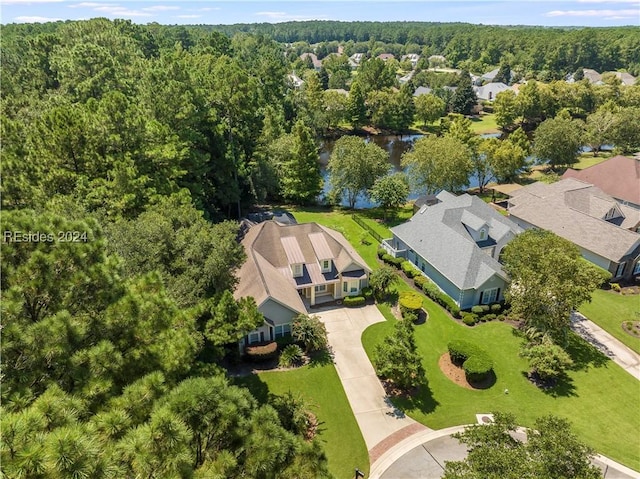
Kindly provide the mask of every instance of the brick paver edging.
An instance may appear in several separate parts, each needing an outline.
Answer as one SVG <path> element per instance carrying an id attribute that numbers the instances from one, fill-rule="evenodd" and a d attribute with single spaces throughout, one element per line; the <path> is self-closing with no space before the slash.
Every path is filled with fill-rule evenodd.
<path id="1" fill-rule="evenodd" d="M 369 451 L 369 456 L 370 464 L 374 464 L 382 455 L 397 444 L 409 437 L 419 432 L 426 432 L 431 430 L 425 426 L 419 423 L 415 423 L 407 426 L 388 436 L 377 444 L 371 449 Z"/>

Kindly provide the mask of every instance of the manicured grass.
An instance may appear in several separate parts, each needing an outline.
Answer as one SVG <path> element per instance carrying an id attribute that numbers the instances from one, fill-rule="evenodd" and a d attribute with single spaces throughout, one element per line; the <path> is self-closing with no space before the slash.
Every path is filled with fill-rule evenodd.
<path id="1" fill-rule="evenodd" d="M 473 119 L 471 127 L 472 131 L 477 134 L 496 133 L 500 131 L 498 126 L 496 120 L 495 114 L 491 113 L 492 114 L 482 114 L 480 119 Z"/>
<path id="2" fill-rule="evenodd" d="M 416 341 L 427 375 L 428 383 L 417 396 L 411 399 L 399 399 L 394 402 L 414 419 L 432 428 L 438 429 L 455 425 L 475 422 L 475 413 L 506 411 L 514 413 L 523 426 L 532 426 L 535 418 L 549 413 L 569 418 L 580 438 L 599 452 L 640 471 L 640 445 L 636 434 L 640 427 L 640 411 L 637 406 L 637 399 L 640 395 L 640 382 L 577 337 L 572 338 L 569 350 L 577 366 L 569 374 L 569 379 L 550 393 L 544 393 L 526 379 L 527 362 L 518 355 L 521 340 L 512 326 L 499 322 L 482 323 L 472 328 L 461 325 L 447 316 L 442 309 L 429 300 L 425 300 L 430 317 L 425 324 L 416 326 Z M 456 385 L 443 374 L 438 365 L 438 358 L 447 351 L 447 342 L 454 338 L 461 338 L 481 345 L 488 351 L 495 363 L 496 383 L 487 390 L 469 390 Z M 391 332 L 394 320 L 386 304 L 380 308 L 389 321 L 370 326 L 361 337 L 367 353 L 371 357 L 376 345 Z"/>
<path id="3" fill-rule="evenodd" d="M 289 371 L 266 372 L 236 379 L 237 384 L 247 387 L 260 402 L 266 402 L 269 393 L 281 395 L 289 391 L 300 394 L 312 405 L 311 410 L 319 420 L 318 437 L 327 455 L 330 471 L 337 479 L 352 479 L 355 467 L 368 473 L 369 467 L 368 451 L 333 364 L 316 364 Z"/>
<path id="4" fill-rule="evenodd" d="M 636 321 L 640 320 L 640 296 L 636 295 L 622 295 L 613 291 L 597 290 L 593 294 L 591 303 L 585 303 L 580 307 L 579 311 L 623 343 L 636 352 L 640 354 L 640 338 L 634 337 L 622 330 L 622 321 Z"/>

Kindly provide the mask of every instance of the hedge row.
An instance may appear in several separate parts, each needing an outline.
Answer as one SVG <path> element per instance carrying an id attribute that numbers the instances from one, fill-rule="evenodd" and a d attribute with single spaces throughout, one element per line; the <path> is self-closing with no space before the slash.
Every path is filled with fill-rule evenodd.
<path id="1" fill-rule="evenodd" d="M 423 290 L 428 297 L 438 304 L 446 309 L 454 317 L 458 318 L 460 314 L 460 310 L 458 306 L 453 299 L 439 289 L 435 284 L 428 280 L 422 287 Z"/>
<path id="2" fill-rule="evenodd" d="M 452 362 L 457 365 L 462 365 L 469 382 L 479 382 L 485 379 L 491 372 L 493 368 L 493 362 L 485 350 L 472 343 L 462 340 L 453 340 L 448 343 L 448 350 Z"/>
<path id="3" fill-rule="evenodd" d="M 356 307 L 361 306 L 365 304 L 366 300 L 364 296 L 348 296 L 343 299 L 343 301 L 344 305 L 348 307 Z"/>
<path id="4" fill-rule="evenodd" d="M 471 312 L 479 316 L 486 315 L 491 313 L 496 315 L 502 311 L 502 305 L 499 303 L 494 303 L 490 305 L 476 305 L 471 308 Z"/>
<path id="5" fill-rule="evenodd" d="M 396 268 L 400 268 L 402 263 L 406 260 L 400 257 L 392 257 L 394 256 L 388 254 L 384 254 L 381 259 L 387 264 L 395 266 Z"/>
<path id="6" fill-rule="evenodd" d="M 422 274 L 410 261 L 406 260 L 401 263 L 401 268 L 408 278 L 413 278 L 419 275 L 421 276 Z"/>

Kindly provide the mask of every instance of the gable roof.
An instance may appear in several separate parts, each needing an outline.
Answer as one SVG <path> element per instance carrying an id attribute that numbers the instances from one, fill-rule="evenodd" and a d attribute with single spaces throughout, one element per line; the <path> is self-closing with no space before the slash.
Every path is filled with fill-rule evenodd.
<path id="1" fill-rule="evenodd" d="M 297 289 L 303 287 L 337 281 L 339 274 L 354 263 L 363 273 L 371 270 L 342 234 L 314 223 L 287 225 L 280 224 L 274 221 L 266 221 L 250 228 L 242 241 L 248 258 L 238 272 L 239 281 L 233 296 L 237 298 L 251 296 L 255 298 L 258 305 L 271 298 L 296 312 L 305 313 L 306 310 Z M 333 266 L 331 272 L 323 273 L 318 264 L 318 260 L 333 259 Z M 303 276 L 299 278 L 292 278 L 291 264 L 303 264 Z"/>
<path id="2" fill-rule="evenodd" d="M 299 58 L 304 61 L 308 58 L 311 58 L 311 61 L 315 69 L 319 69 L 322 67 L 322 63 L 317 57 L 314 53 L 311 53 L 308 52 L 301 54 Z"/>
<path id="3" fill-rule="evenodd" d="M 413 94 L 414 98 L 415 97 L 425 94 L 430 94 L 432 91 L 432 89 L 428 87 L 420 86 L 419 87 L 418 86 Z"/>
<path id="4" fill-rule="evenodd" d="M 444 191 L 437 195 L 440 202 L 431 206 L 424 206 L 407 222 L 391 229 L 394 235 L 428 262 L 457 287 L 462 290 L 479 288 L 495 274 L 506 279 L 506 275 L 499 262 L 479 247 L 466 227 L 464 223 L 480 228 L 484 225 L 488 225 L 488 236 L 493 244 L 503 246 L 523 230 L 507 218 L 501 215 L 479 198 L 465 194 L 458 197 Z"/>
<path id="5" fill-rule="evenodd" d="M 510 90 L 509 86 L 501 82 L 493 82 L 485 85 L 473 88 L 476 94 L 479 99 L 486 100 L 495 100 L 497 94 L 506 90 Z"/>
<path id="6" fill-rule="evenodd" d="M 509 202 L 509 213 L 539 228 L 549 230 L 583 248 L 611 261 L 618 262 L 626 255 L 640 244 L 640 234 L 633 232 L 602 219 L 602 214 L 616 204 L 614 200 L 595 186 L 572 178 L 568 178 L 552 184 L 534 183 L 514 192 Z"/>
<path id="7" fill-rule="evenodd" d="M 580 170 L 567 169 L 561 178 L 575 178 L 594 185 L 601 189 L 604 192 L 619 200 L 629 202 L 634 204 L 640 206 L 640 160 L 620 155 L 608 159 L 596 165 Z"/>

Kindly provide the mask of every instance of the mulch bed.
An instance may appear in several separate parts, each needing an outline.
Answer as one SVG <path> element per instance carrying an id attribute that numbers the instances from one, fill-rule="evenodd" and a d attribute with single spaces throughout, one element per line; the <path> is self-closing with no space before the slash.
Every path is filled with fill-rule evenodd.
<path id="1" fill-rule="evenodd" d="M 491 376 L 479 383 L 469 383 L 466 377 L 464 370 L 460 367 L 452 363 L 448 351 L 439 358 L 438 364 L 441 370 L 451 381 L 460 386 L 472 390 L 487 389 L 495 383 L 495 376 Z"/>
<path id="2" fill-rule="evenodd" d="M 621 326 L 622 326 L 623 331 L 631 336 L 638 338 L 640 338 L 640 321 L 624 321 Z M 631 325 L 631 329 L 630 330 L 628 326 L 629 324 Z"/>

